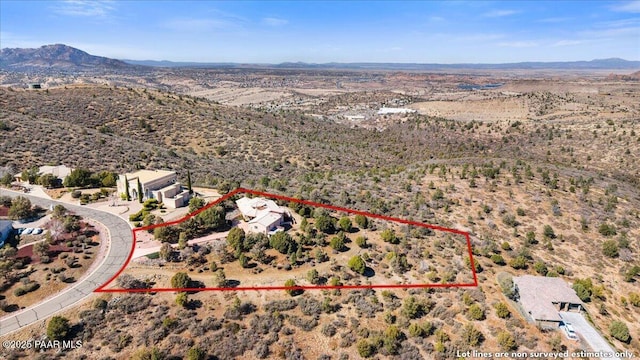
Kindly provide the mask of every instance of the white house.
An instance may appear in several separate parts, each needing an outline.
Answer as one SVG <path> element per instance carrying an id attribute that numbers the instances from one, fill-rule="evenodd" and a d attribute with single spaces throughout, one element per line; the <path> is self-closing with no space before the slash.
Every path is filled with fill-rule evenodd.
<path id="1" fill-rule="evenodd" d="M 248 223 L 248 230 L 252 232 L 268 234 L 277 230 L 284 220 L 285 210 L 280 207 L 272 200 L 261 198 L 250 198 L 244 197 L 236 201 L 236 203 L 243 217 Z"/>
<path id="2" fill-rule="evenodd" d="M 395 108 L 381 107 L 377 113 L 378 115 L 397 114 L 403 114 L 416 112 L 417 111 L 412 109 L 406 108 Z"/>
<path id="3" fill-rule="evenodd" d="M 47 166 L 40 166 L 38 170 L 38 175 L 41 176 L 47 174 L 53 175 L 58 178 L 63 182 L 65 178 L 69 176 L 74 169 L 70 168 L 65 165 L 61 165 L 53 166 L 45 165 Z M 17 182 L 27 181 L 26 179 L 22 179 L 22 173 L 19 173 L 14 176 Z"/>
<path id="4" fill-rule="evenodd" d="M 6 220 L 0 220 L 0 248 L 2 247 L 13 231 L 13 228 L 12 221 Z"/>
<path id="5" fill-rule="evenodd" d="M 156 199 L 164 204 L 167 208 L 175 208 L 184 206 L 188 204 L 190 197 L 188 190 L 182 188 L 182 185 L 177 180 L 177 175 L 174 171 L 158 170 L 140 170 L 134 173 L 120 174 L 117 183 L 117 190 L 120 195 L 126 193 L 126 183 L 128 183 L 129 196 L 133 200 L 138 198 L 138 182 L 140 182 L 143 199 Z"/>
<path id="6" fill-rule="evenodd" d="M 39 174 L 42 175 L 46 174 L 50 174 L 55 176 L 61 180 L 64 181 L 65 178 L 70 175 L 73 170 L 73 169 L 68 167 L 64 165 L 60 165 L 56 166 L 41 166 L 39 169 Z"/>

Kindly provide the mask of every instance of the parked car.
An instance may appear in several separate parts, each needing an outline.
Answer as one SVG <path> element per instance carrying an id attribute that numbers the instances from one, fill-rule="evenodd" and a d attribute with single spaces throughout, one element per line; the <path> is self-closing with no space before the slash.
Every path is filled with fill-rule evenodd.
<path id="1" fill-rule="evenodd" d="M 17 234 L 19 235 L 23 233 L 25 230 L 25 228 L 17 228 L 16 231 L 17 229 Z"/>
<path id="2" fill-rule="evenodd" d="M 43 229 L 39 228 L 35 228 L 32 232 L 32 234 L 37 235 L 41 234 L 43 231 Z"/>
<path id="3" fill-rule="evenodd" d="M 32 228 L 26 228 L 23 232 L 22 234 L 25 235 L 31 234 L 32 233 L 34 229 Z"/>
<path id="4" fill-rule="evenodd" d="M 574 340 L 578 340 L 578 336 L 577 336 L 573 327 L 571 324 L 567 322 L 566 324 L 565 322 L 563 327 L 566 334 L 568 338 Z"/>

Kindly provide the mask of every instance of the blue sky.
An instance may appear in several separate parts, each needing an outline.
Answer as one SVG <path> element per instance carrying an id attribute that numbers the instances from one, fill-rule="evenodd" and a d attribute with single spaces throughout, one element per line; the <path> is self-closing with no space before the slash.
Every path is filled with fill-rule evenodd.
<path id="1" fill-rule="evenodd" d="M 0 47 L 37 47 L 47 44 L 61 43 L 73 46 L 92 54 L 122 59 L 221 62 L 274 63 L 289 61 L 326 62 L 493 63 L 527 61 L 566 61 L 616 57 L 640 61 L 640 1 L 409 1 L 405 2 L 363 1 L 294 2 L 206 1 L 32 1 L 0 0 Z"/>

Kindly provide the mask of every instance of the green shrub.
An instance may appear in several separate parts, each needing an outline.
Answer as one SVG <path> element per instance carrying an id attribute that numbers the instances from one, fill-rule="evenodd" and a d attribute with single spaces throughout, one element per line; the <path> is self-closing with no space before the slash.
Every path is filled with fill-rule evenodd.
<path id="1" fill-rule="evenodd" d="M 207 356 L 206 351 L 196 346 L 192 346 L 188 351 L 186 357 L 187 360 L 205 360 Z"/>
<path id="2" fill-rule="evenodd" d="M 499 284 L 504 295 L 511 299 L 513 299 L 515 295 L 515 290 L 513 280 L 511 274 L 504 272 L 502 272 L 497 275 L 497 279 L 498 283 Z"/>
<path id="3" fill-rule="evenodd" d="M 402 315 L 409 319 L 413 319 L 418 318 L 424 315 L 426 311 L 425 310 L 425 304 L 418 300 L 414 296 L 410 296 L 405 298 L 403 306 L 401 313 Z"/>
<path id="4" fill-rule="evenodd" d="M 552 239 L 556 237 L 556 235 L 553 229 L 550 225 L 545 225 L 543 229 L 543 235 L 548 238 L 550 238 Z"/>
<path id="5" fill-rule="evenodd" d="M 511 314 L 511 313 L 506 304 L 502 302 L 499 302 L 494 305 L 495 310 L 498 317 L 503 319 L 508 318 Z"/>
<path id="6" fill-rule="evenodd" d="M 188 302 L 187 292 L 179 292 L 176 296 L 176 297 L 175 301 L 178 306 L 185 307 Z"/>
<path id="7" fill-rule="evenodd" d="M 300 294 L 304 291 L 301 289 L 286 289 L 285 291 L 291 296 L 295 296 Z M 297 285 L 294 279 L 288 279 L 287 281 L 286 279 L 284 286 L 287 287 L 296 287 Z"/>
<path id="8" fill-rule="evenodd" d="M 297 244 L 291 237 L 288 233 L 282 232 L 278 232 L 269 238 L 269 242 L 270 246 L 278 251 L 282 254 L 289 254 L 295 252 L 297 248 Z"/>
<path id="9" fill-rule="evenodd" d="M 334 231 L 335 229 L 335 225 L 334 223 L 335 219 L 327 215 L 321 215 L 315 218 L 315 227 L 320 231 L 324 233 L 330 233 Z"/>
<path id="10" fill-rule="evenodd" d="M 338 225 L 340 229 L 346 232 L 350 232 L 352 228 L 352 223 L 349 217 L 346 216 L 339 219 L 341 220 L 338 221 Z"/>
<path id="11" fill-rule="evenodd" d="M 548 272 L 548 269 L 546 265 L 543 261 L 538 261 L 534 263 L 534 268 L 536 272 L 544 276 L 546 276 Z"/>
<path id="12" fill-rule="evenodd" d="M 362 236 L 358 236 L 355 240 L 356 245 L 360 247 L 361 248 L 366 248 L 367 246 L 367 241 L 366 237 Z"/>
<path id="13" fill-rule="evenodd" d="M 424 335 L 424 330 L 421 326 L 416 323 L 411 323 L 408 329 L 410 336 L 415 337 L 423 337 Z"/>
<path id="14" fill-rule="evenodd" d="M 628 343 L 630 342 L 631 338 L 628 327 L 625 323 L 616 320 L 611 323 L 609 329 L 610 335 L 616 339 L 623 342 Z"/>
<path id="15" fill-rule="evenodd" d="M 357 343 L 357 347 L 358 353 L 361 357 L 366 358 L 372 357 L 375 353 L 376 352 L 376 348 L 373 344 L 368 341 L 364 339 L 362 339 Z"/>
<path id="16" fill-rule="evenodd" d="M 14 295 L 19 297 L 24 295 L 28 292 L 22 287 L 20 287 L 14 290 Z"/>
<path id="17" fill-rule="evenodd" d="M 478 304 L 473 304 L 469 307 L 468 311 L 468 315 L 469 319 L 474 320 L 483 320 L 485 317 L 485 313 L 482 307 Z"/>
<path id="18" fill-rule="evenodd" d="M 491 260 L 496 264 L 501 266 L 506 264 L 505 260 L 504 259 L 501 255 L 497 254 L 493 254 L 491 257 Z"/>
<path id="19" fill-rule="evenodd" d="M 381 237 L 384 242 L 387 242 L 393 244 L 397 244 L 399 243 L 399 239 L 396 235 L 394 230 L 392 229 L 386 229 L 381 233 Z"/>
<path id="20" fill-rule="evenodd" d="M 59 316 L 52 317 L 47 326 L 47 337 L 52 340 L 61 340 L 67 337 L 70 329 L 69 320 L 63 317 Z"/>
<path id="21" fill-rule="evenodd" d="M 354 256 L 349 260 L 348 265 L 351 270 L 360 274 L 364 274 L 364 273 L 366 269 L 366 265 L 363 259 L 358 255 Z"/>
<path id="22" fill-rule="evenodd" d="M 512 268 L 517 269 L 526 269 L 527 267 L 527 261 L 525 257 L 521 255 L 520 255 L 510 261 L 509 264 Z"/>
<path id="23" fill-rule="evenodd" d="M 603 241 L 602 250 L 604 255 L 608 257 L 613 258 L 617 257 L 619 255 L 619 251 L 618 244 L 615 240 L 608 240 L 604 242 Z"/>
<path id="24" fill-rule="evenodd" d="M 461 337 L 464 344 L 472 347 L 480 345 L 484 341 L 484 337 L 482 333 L 474 327 L 473 323 L 467 323 L 462 330 Z"/>
<path id="25" fill-rule="evenodd" d="M 579 298 L 584 302 L 590 302 L 593 289 L 593 285 L 592 284 L 591 279 L 577 279 L 574 283 L 572 288 L 573 288 Z"/>
<path id="26" fill-rule="evenodd" d="M 140 210 L 139 212 L 132 214 L 129 215 L 129 221 L 132 222 L 138 222 L 142 221 L 145 215 L 143 212 L 143 210 Z"/>
<path id="27" fill-rule="evenodd" d="M 598 230 L 601 235 L 609 237 L 609 236 L 613 236 L 617 234 L 617 231 L 615 225 L 610 225 L 606 223 L 602 223 L 599 227 Z"/>
<path id="28" fill-rule="evenodd" d="M 345 250 L 345 238 L 343 234 L 341 232 L 342 236 L 339 235 L 332 238 L 330 242 L 330 244 L 331 248 L 337 251 L 341 251 Z"/>
<path id="29" fill-rule="evenodd" d="M 363 215 L 358 214 L 358 215 L 355 216 L 355 221 L 356 223 L 360 228 L 364 229 L 368 228 L 368 218 Z"/>
<path id="30" fill-rule="evenodd" d="M 177 272 L 171 279 L 171 286 L 174 288 L 180 289 L 184 288 L 188 288 L 192 281 L 191 279 L 186 273 L 182 272 Z"/>
<path id="31" fill-rule="evenodd" d="M 515 340 L 509 331 L 502 331 L 498 333 L 497 340 L 501 347 L 504 351 L 508 351 L 517 349 L 517 345 Z"/>

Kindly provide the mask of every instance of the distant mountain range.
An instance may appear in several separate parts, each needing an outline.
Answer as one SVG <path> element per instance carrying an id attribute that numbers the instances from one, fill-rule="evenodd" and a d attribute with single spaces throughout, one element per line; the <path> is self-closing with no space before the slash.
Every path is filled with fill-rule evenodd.
<path id="1" fill-rule="evenodd" d="M 321 64 L 298 62 L 288 62 L 277 64 L 265 64 L 217 63 L 182 62 L 143 60 L 119 60 L 91 55 L 81 50 L 62 44 L 46 45 L 36 49 L 20 48 L 7 48 L 0 50 L 0 69 L 21 71 L 36 70 L 93 71 L 126 70 L 141 70 L 149 67 L 178 68 L 266 68 L 289 69 L 333 69 L 356 70 L 444 70 L 467 69 L 492 70 L 541 70 L 545 69 L 570 70 L 640 69 L 640 61 L 629 61 L 618 58 L 600 59 L 588 61 L 556 62 L 527 62 L 496 64 L 445 64 L 393 63 L 325 63 Z"/>
<path id="2" fill-rule="evenodd" d="M 52 45 L 46 45 L 36 49 L 28 48 L 5 48 L 0 51 L 0 68 L 10 70 L 29 70 L 50 69 L 65 70 L 69 71 L 127 69 L 136 67 L 122 61 L 109 58 L 91 55 L 85 52 L 75 48 L 61 44 L 56 44 Z"/>
<path id="3" fill-rule="evenodd" d="M 444 70 L 467 69 L 492 70 L 541 70 L 546 69 L 569 70 L 598 70 L 617 69 L 621 70 L 630 69 L 640 69 L 640 61 L 630 61 L 618 58 L 611 58 L 586 61 L 556 62 L 525 62 L 492 64 L 472 63 L 450 64 L 424 63 L 337 63 L 322 63 L 288 62 L 277 64 L 257 64 L 181 62 L 145 60 L 121 60 L 127 63 L 138 65 L 173 68 L 178 67 L 191 67 L 204 68 L 208 67 L 231 68 L 244 68 L 249 67 L 291 69 L 335 69 L 358 70 Z"/>

